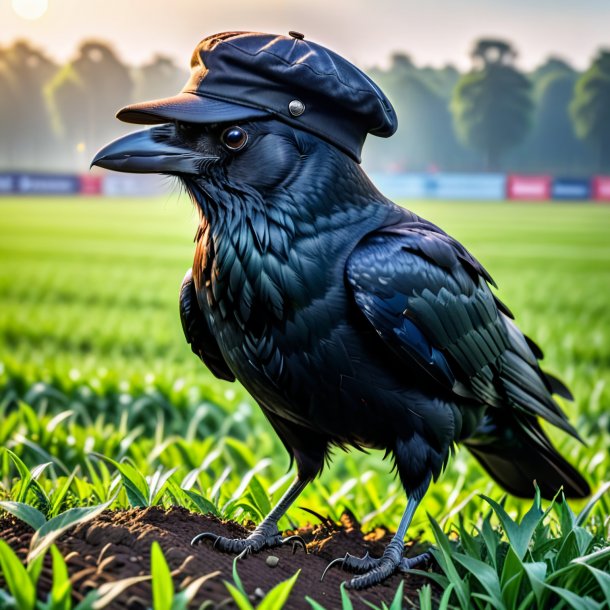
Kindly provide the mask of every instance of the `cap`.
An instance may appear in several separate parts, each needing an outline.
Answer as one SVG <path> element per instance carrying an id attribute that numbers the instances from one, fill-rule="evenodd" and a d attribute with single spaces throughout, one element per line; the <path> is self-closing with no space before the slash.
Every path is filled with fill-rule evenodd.
<path id="1" fill-rule="evenodd" d="M 390 137 L 397 129 L 396 113 L 388 99 L 371 79 L 346 59 L 318 44 L 305 40 L 303 34 L 292 32 L 287 36 L 248 32 L 226 32 L 207 37 L 196 47 L 191 60 L 191 75 L 182 92 L 175 96 L 131 105 L 119 110 L 117 117 L 126 122 L 142 124 L 166 123 L 174 120 L 199 123 L 229 122 L 273 116 L 294 126 L 310 132 L 332 143 L 359 162 L 363 143 L 368 133 L 383 137 Z"/>

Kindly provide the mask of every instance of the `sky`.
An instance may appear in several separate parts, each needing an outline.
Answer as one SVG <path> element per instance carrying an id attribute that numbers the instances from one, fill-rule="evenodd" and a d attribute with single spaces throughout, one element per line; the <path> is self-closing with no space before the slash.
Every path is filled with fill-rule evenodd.
<path id="1" fill-rule="evenodd" d="M 305 34 L 306 38 L 332 48 L 363 68 L 386 64 L 392 52 L 405 52 L 419 65 L 443 66 L 450 63 L 462 69 L 470 67 L 469 54 L 474 40 L 480 37 L 499 37 L 512 41 L 518 52 L 518 66 L 529 71 L 552 55 L 564 59 L 581 69 L 587 68 L 600 47 L 610 48 L 610 0 L 257 0 L 0 0 L 0 46 L 8 45 L 18 38 L 28 38 L 60 62 L 69 59 L 83 38 L 96 38 L 109 41 L 124 61 L 141 65 L 157 53 L 169 55 L 186 68 L 193 48 L 202 37 L 225 30 L 246 30 L 279 33 L 296 30 Z M 15 9 L 43 7 L 48 1 L 48 9 L 40 18 L 32 20 L 18 16 Z"/>

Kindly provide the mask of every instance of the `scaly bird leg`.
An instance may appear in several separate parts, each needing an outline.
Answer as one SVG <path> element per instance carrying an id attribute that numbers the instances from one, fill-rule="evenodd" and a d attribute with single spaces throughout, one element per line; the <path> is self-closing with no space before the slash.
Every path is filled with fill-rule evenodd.
<path id="1" fill-rule="evenodd" d="M 429 553 L 424 553 L 412 558 L 403 558 L 404 546 L 404 538 L 416 509 L 421 500 L 412 497 L 408 500 L 406 509 L 401 519 L 397 532 L 385 549 L 382 558 L 373 558 L 367 553 L 364 557 L 360 558 L 347 554 L 342 558 L 338 558 L 330 562 L 322 575 L 323 579 L 327 571 L 333 567 L 340 567 L 347 571 L 353 572 L 360 575 L 349 580 L 346 584 L 346 588 L 363 589 L 379 584 L 396 572 L 410 569 L 430 559 Z"/>
<path id="2" fill-rule="evenodd" d="M 300 536 L 291 536 L 287 538 L 282 538 L 277 526 L 278 521 L 286 512 L 307 485 L 307 481 L 303 481 L 297 477 L 276 505 L 266 517 L 246 539 L 232 539 L 217 535 L 210 532 L 205 532 L 195 536 L 191 542 L 193 546 L 205 540 L 211 540 L 215 549 L 228 553 L 237 554 L 247 554 L 260 551 L 265 548 L 272 548 L 287 544 L 293 544 L 293 553 L 299 545 L 306 551 L 306 544 Z"/>

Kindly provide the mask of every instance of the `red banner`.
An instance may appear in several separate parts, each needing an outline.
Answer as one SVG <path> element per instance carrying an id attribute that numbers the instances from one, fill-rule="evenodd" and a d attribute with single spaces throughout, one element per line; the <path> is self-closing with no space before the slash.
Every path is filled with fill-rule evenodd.
<path id="1" fill-rule="evenodd" d="M 100 195 L 102 191 L 102 177 L 98 175 L 89 175 L 85 174 L 80 176 L 80 194 L 87 195 Z"/>
<path id="2" fill-rule="evenodd" d="M 610 176 L 595 176 L 592 181 L 592 198 L 597 201 L 603 201 L 610 202 Z"/>
<path id="3" fill-rule="evenodd" d="M 523 175 L 509 175 L 507 181 L 507 198 L 514 200 L 528 200 L 539 201 L 551 199 L 551 186 L 552 180 L 550 176 L 544 175 L 533 176 Z"/>

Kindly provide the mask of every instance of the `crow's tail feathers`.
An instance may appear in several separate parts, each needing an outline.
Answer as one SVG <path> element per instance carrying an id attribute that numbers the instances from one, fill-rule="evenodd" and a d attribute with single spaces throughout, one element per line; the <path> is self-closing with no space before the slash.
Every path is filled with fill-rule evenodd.
<path id="1" fill-rule="evenodd" d="M 521 497 L 534 497 L 534 480 L 539 488 L 543 498 L 552 499 L 561 487 L 567 498 L 582 498 L 590 495 L 590 487 L 581 474 L 561 456 L 553 446 L 535 417 L 522 414 L 513 414 L 507 418 L 503 418 L 487 416 L 475 435 L 464 442 L 467 447 L 492 477 L 511 494 Z"/>

